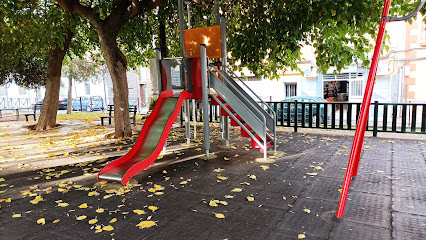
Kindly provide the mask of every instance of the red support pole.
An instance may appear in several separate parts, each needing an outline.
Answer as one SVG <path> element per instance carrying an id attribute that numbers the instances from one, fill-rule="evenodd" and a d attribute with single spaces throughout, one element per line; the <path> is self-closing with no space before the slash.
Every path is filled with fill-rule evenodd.
<path id="1" fill-rule="evenodd" d="M 349 160 L 342 189 L 336 216 L 338 218 L 342 218 L 343 216 L 345 206 L 349 189 L 352 176 L 356 176 L 357 172 L 366 128 L 371 101 L 376 75 L 380 54 L 382 44 L 385 31 L 385 27 L 388 20 L 388 17 L 391 0 L 385 0 L 384 6 L 381 19 L 380 26 L 377 39 L 373 57 L 370 68 L 368 79 L 365 90 L 357 126 L 356 125 L 356 130 Z"/>

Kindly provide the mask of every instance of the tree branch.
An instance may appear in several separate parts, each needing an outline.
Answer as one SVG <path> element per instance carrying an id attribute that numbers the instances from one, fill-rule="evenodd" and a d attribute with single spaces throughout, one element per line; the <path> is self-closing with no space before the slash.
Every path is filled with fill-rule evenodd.
<path id="1" fill-rule="evenodd" d="M 157 7 L 162 6 L 165 4 L 166 0 L 132 0 L 132 4 L 129 9 L 129 10 L 126 15 L 126 18 L 129 20 L 135 17 L 144 12 L 149 11 Z"/>
<path id="2" fill-rule="evenodd" d="M 70 12 L 74 14 L 80 14 L 87 18 L 94 26 L 96 29 L 100 29 L 101 25 L 101 21 L 100 19 L 95 13 L 92 8 L 91 8 L 87 6 L 83 6 L 79 1 L 80 0 L 56 0 L 57 3 L 65 10 Z"/>

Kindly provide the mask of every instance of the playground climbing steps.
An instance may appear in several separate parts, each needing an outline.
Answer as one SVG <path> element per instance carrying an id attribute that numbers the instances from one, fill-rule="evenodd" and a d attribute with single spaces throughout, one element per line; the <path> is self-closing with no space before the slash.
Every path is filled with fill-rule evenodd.
<path id="1" fill-rule="evenodd" d="M 275 144 L 273 140 L 275 135 L 276 134 L 270 135 L 275 132 L 275 121 L 274 116 L 270 114 L 257 103 L 231 76 L 226 73 L 220 72 L 221 80 L 219 78 L 216 74 L 210 71 L 209 74 L 209 79 L 210 85 L 217 93 L 217 95 L 210 95 L 212 105 L 221 105 L 221 116 L 231 116 L 231 126 L 241 126 L 241 136 L 251 138 L 251 146 L 258 149 L 263 153 L 265 147 L 267 148 Z"/>

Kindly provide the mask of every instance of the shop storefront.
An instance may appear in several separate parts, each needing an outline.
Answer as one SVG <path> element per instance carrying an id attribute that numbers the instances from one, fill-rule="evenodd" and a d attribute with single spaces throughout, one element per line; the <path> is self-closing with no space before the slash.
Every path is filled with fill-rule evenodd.
<path id="1" fill-rule="evenodd" d="M 363 73 L 342 73 L 337 75 L 333 74 L 327 74 L 323 76 L 323 98 L 330 102 L 357 102 L 362 100 L 363 88 L 363 82 L 364 78 Z"/>

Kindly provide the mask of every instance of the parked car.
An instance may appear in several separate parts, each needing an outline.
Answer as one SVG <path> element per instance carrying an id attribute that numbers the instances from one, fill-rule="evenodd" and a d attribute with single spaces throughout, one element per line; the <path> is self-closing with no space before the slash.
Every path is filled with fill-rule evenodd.
<path id="1" fill-rule="evenodd" d="M 61 98 L 60 100 L 59 98 L 58 110 L 66 110 L 67 108 L 67 98 Z M 44 100 L 45 99 L 42 99 L 38 100 L 36 104 L 43 104 Z"/>
<path id="2" fill-rule="evenodd" d="M 293 102 L 297 101 L 299 103 L 301 102 L 306 103 L 319 103 L 324 102 L 324 103 L 328 102 L 324 99 L 319 97 L 301 96 L 297 96 L 295 97 L 291 97 L 287 98 L 281 102 L 284 102 L 283 106 L 284 110 L 283 114 L 281 114 L 281 104 L 277 104 L 277 120 L 281 120 L 281 116 L 283 115 L 284 119 L 284 121 L 287 121 L 288 113 L 288 109 L 287 111 L 288 106 L 287 102 L 295 103 Z M 312 104 L 312 123 L 316 124 L 317 120 L 317 104 Z M 302 104 L 299 104 L 298 103 L 297 110 L 298 115 L 297 120 L 300 121 L 302 120 Z M 324 105 L 320 105 L 320 123 L 323 123 L 324 119 Z M 290 119 L 293 123 L 294 119 L 294 104 L 290 104 Z M 309 104 L 305 104 L 305 121 L 309 121 Z"/>
<path id="3" fill-rule="evenodd" d="M 59 102 L 58 109 L 61 110 L 66 110 L 67 108 L 67 103 L 68 99 L 67 98 L 63 98 L 59 100 Z"/>
<path id="4" fill-rule="evenodd" d="M 72 104 L 72 110 L 74 111 L 83 110 L 81 109 L 88 111 L 100 110 L 104 110 L 104 100 L 99 96 L 83 96 L 81 97 L 80 97 L 73 99 Z"/>

